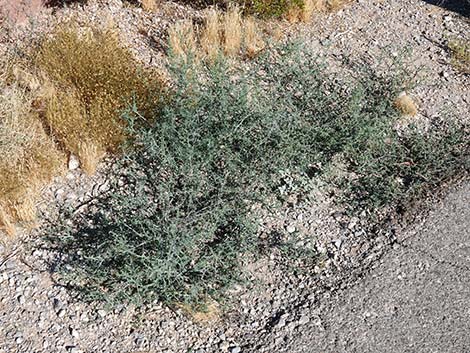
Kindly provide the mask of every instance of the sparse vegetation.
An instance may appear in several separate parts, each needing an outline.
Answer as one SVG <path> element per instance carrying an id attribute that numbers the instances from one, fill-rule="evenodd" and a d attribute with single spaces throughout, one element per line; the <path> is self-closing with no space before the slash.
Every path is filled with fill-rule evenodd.
<path id="1" fill-rule="evenodd" d="M 307 22 L 311 19 L 314 13 L 329 11 L 334 11 L 351 0 L 252 0 L 243 3 L 244 8 L 246 13 L 262 18 L 284 18 L 291 22 L 296 22 L 300 21 Z"/>
<path id="2" fill-rule="evenodd" d="M 450 51 L 451 55 L 451 64 L 459 71 L 469 74 L 470 72 L 470 41 L 462 39 L 452 39 L 448 41 L 448 47 Z"/>
<path id="3" fill-rule="evenodd" d="M 210 66 L 195 66 L 185 59 L 174 64 L 172 70 L 176 83 L 172 102 L 147 126 L 132 130 L 134 148 L 127 148 L 127 154 L 120 162 L 111 180 L 110 191 L 93 200 L 89 213 L 62 214 L 50 231 L 50 240 L 65 257 L 59 266 L 64 271 L 66 283 L 78 290 L 88 299 L 147 302 L 157 299 L 169 303 L 200 303 L 219 296 L 229 284 L 240 279 L 240 266 L 244 259 L 257 250 L 256 221 L 250 214 L 251 204 L 265 200 L 278 188 L 286 172 L 305 177 L 323 177 L 338 188 L 338 198 L 351 212 L 376 211 L 384 207 L 402 207 L 446 179 L 468 170 L 468 127 L 422 131 L 416 126 L 405 133 L 395 130 L 394 122 L 400 116 L 393 102 L 402 89 L 399 77 L 371 73 L 370 68 L 353 70 L 360 75 L 354 78 L 327 73 L 311 52 L 290 46 L 269 52 L 246 70 L 232 69 L 219 60 Z M 331 171 L 341 165 L 344 170 L 333 178 Z M 132 122 L 136 118 L 131 114 L 126 117 Z"/>
<path id="4" fill-rule="evenodd" d="M 254 58 L 265 46 L 263 37 L 255 19 L 251 17 L 243 19 L 240 10 L 237 6 L 231 6 L 226 13 L 213 9 L 209 9 L 206 13 L 204 24 L 201 30 L 196 27 L 193 22 L 186 20 L 175 24 L 168 30 L 169 40 L 169 45 L 172 55 L 188 58 L 204 59 L 209 62 L 214 62 L 216 58 L 220 55 L 232 56 L 245 55 L 250 58 Z"/>

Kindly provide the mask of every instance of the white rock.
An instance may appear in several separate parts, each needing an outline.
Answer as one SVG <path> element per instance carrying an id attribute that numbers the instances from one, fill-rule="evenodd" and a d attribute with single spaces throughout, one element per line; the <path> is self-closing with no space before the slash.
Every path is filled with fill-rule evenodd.
<path id="1" fill-rule="evenodd" d="M 70 154 L 69 160 L 68 162 L 68 166 L 69 170 L 77 170 L 75 169 L 79 168 L 80 164 L 78 157 L 73 154 Z"/>
<path id="2" fill-rule="evenodd" d="M 288 233 L 294 233 L 296 231 L 296 227 L 292 225 L 288 225 L 286 229 Z"/>

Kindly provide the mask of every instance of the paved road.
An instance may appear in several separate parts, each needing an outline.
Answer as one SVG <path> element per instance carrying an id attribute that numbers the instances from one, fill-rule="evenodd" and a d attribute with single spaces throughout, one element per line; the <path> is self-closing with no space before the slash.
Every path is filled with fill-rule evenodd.
<path id="1" fill-rule="evenodd" d="M 431 213 L 423 226 L 419 228 L 418 233 L 405 240 L 384 257 L 381 262 L 354 286 L 339 293 L 332 299 L 319 303 L 320 325 L 318 320 L 311 323 L 298 335 L 290 338 L 282 350 L 291 353 L 310 352 L 323 352 L 398 353 L 405 352 L 422 353 L 435 352 L 470 353 L 470 184 L 466 184 L 453 192 Z"/>

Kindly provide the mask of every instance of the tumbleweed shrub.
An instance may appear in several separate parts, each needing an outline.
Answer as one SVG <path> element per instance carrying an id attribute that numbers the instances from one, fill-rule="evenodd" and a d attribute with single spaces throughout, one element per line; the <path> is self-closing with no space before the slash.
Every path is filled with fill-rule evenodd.
<path id="1" fill-rule="evenodd" d="M 31 103 L 33 98 L 30 92 L 14 84 L 0 88 L 0 228 L 12 236 L 14 232 L 14 225 L 18 222 L 30 222 L 35 220 L 35 203 L 38 197 L 39 189 L 60 171 L 64 159 L 50 138 L 45 132 L 38 116 L 33 110 Z"/>
<path id="2" fill-rule="evenodd" d="M 51 224 L 49 240 L 61 255 L 61 262 L 53 264 L 61 271 L 63 283 L 78 291 L 83 298 L 104 300 L 110 303 L 132 301 L 140 303 L 158 300 L 171 304 L 206 303 L 221 297 L 230 284 L 243 279 L 243 264 L 259 251 L 257 232 L 258 223 L 249 210 L 255 204 L 280 197 L 276 190 L 283 185 L 285 175 L 301 175 L 304 179 L 323 178 L 339 189 L 338 201 L 355 211 L 399 206 L 469 167 L 463 161 L 469 146 L 464 144 L 469 131 L 454 129 L 422 132 L 412 128 L 405 136 L 394 129 L 394 121 L 401 115 L 394 107 L 394 99 L 403 88 L 398 77 L 373 72 L 367 64 L 353 71 L 355 75 L 329 73 L 313 52 L 300 44 L 273 49 L 242 68 L 231 68 L 222 58 L 212 65 L 193 64 L 176 56 L 169 69 L 175 81 L 171 104 L 165 105 L 159 118 L 131 132 L 135 137 L 124 156 L 116 163 L 110 177 L 110 190 L 87 202 L 89 212 L 65 209 Z M 344 160 L 345 176 L 333 181 L 328 174 L 337 159 Z M 135 111 L 126 115 L 131 128 L 140 115 Z M 268 207 L 277 207 L 277 202 L 269 202 Z"/>
<path id="3" fill-rule="evenodd" d="M 130 51 L 120 44 L 115 30 L 108 28 L 89 27 L 81 28 L 73 22 L 68 22 L 58 26 L 56 30 L 40 44 L 35 62 L 40 70 L 46 74 L 49 80 L 53 83 L 54 89 L 44 97 L 46 104 L 44 119 L 52 134 L 66 150 L 77 155 L 89 173 L 93 173 L 97 163 L 105 152 L 116 150 L 125 138 L 125 123 L 120 116 L 121 112 L 131 105 L 139 106 L 143 117 L 152 116 L 163 94 L 163 83 L 155 72 L 145 68 L 135 60 Z"/>

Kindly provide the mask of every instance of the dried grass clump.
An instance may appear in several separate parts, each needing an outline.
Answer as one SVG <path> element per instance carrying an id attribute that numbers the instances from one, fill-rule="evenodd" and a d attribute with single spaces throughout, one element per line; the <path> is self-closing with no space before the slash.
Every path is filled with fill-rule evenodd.
<path id="1" fill-rule="evenodd" d="M 157 9 L 157 1 L 155 0 L 141 0 L 141 7 L 142 7 L 144 11 L 151 12 L 156 11 Z"/>
<path id="2" fill-rule="evenodd" d="M 244 24 L 244 43 L 246 54 L 250 58 L 254 58 L 265 46 L 265 44 L 255 20 L 251 17 L 245 19 Z"/>
<path id="3" fill-rule="evenodd" d="M 236 54 L 240 51 L 242 40 L 242 21 L 240 12 L 239 8 L 234 6 L 229 9 L 223 16 L 224 42 L 223 41 L 225 54 L 230 56 Z"/>
<path id="4" fill-rule="evenodd" d="M 210 9 L 207 13 L 204 26 L 201 33 L 200 44 L 203 52 L 208 59 L 212 61 L 217 57 L 220 51 L 221 41 L 221 32 L 220 17 L 218 11 L 214 9 Z"/>
<path id="5" fill-rule="evenodd" d="M 414 116 L 416 115 L 418 111 L 416 106 L 414 102 L 410 96 L 403 92 L 398 97 L 395 101 L 394 104 L 397 110 L 404 115 L 410 116 Z"/>
<path id="6" fill-rule="evenodd" d="M 0 93 L 0 229 L 10 235 L 14 235 L 14 224 L 19 221 L 30 222 L 35 220 L 35 204 L 40 187 L 58 173 L 64 161 L 63 157 L 45 131 L 37 115 L 32 109 L 32 93 L 13 84 L 13 87 L 2 87 Z"/>
<path id="7" fill-rule="evenodd" d="M 196 54 L 197 42 L 196 35 L 194 25 L 189 19 L 184 21 L 175 23 L 168 29 L 169 44 L 172 54 L 178 57 L 187 57 Z"/>
<path id="8" fill-rule="evenodd" d="M 125 122 L 120 116 L 121 112 L 132 104 L 136 105 L 144 116 L 151 113 L 159 104 L 163 91 L 163 84 L 155 73 L 140 66 L 129 51 L 120 45 L 116 32 L 111 29 L 88 28 L 85 32 L 72 23 L 66 23 L 59 26 L 51 37 L 41 42 L 36 60 L 37 67 L 46 75 L 52 86 L 42 97 L 45 103 L 44 119 L 52 134 L 67 151 L 76 154 L 86 172 L 93 173 L 97 164 L 106 151 L 114 151 L 125 139 Z"/>
<path id="9" fill-rule="evenodd" d="M 173 55 L 186 59 L 190 56 L 212 62 L 221 54 L 225 54 L 226 56 L 245 55 L 250 58 L 255 57 L 265 46 L 261 32 L 254 18 L 250 17 L 243 19 L 240 10 L 237 6 L 231 6 L 225 14 L 213 8 L 207 11 L 203 27 L 198 31 L 194 24 L 190 21 L 186 21 L 177 23 L 171 27 L 168 32 L 169 36 L 169 46 Z"/>

